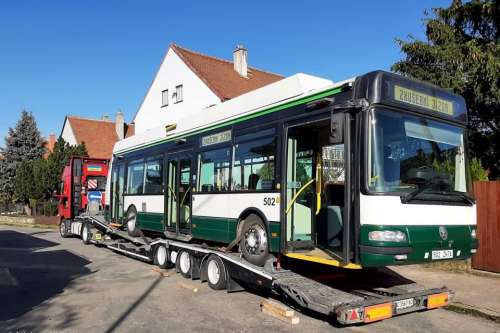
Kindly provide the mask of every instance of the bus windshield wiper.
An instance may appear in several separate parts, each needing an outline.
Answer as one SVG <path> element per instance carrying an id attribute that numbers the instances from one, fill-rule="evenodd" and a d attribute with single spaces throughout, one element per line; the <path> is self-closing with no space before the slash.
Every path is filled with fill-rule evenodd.
<path id="1" fill-rule="evenodd" d="M 463 200 L 471 205 L 474 205 L 475 203 L 475 199 L 463 192 L 454 190 L 449 190 L 451 191 L 446 191 L 442 193 L 444 194 L 457 196 L 463 199 Z"/>
<path id="2" fill-rule="evenodd" d="M 424 191 L 430 188 L 429 186 L 426 186 L 430 184 L 425 184 L 413 191 L 408 193 L 401 197 L 401 202 L 403 203 L 407 203 L 412 200 L 418 195 L 422 193 Z"/>

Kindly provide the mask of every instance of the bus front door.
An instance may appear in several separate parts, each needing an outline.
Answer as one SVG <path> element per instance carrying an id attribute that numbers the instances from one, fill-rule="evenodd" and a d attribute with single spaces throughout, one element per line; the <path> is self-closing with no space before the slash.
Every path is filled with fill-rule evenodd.
<path id="1" fill-rule="evenodd" d="M 168 172 L 166 200 L 167 201 L 166 210 L 166 231 L 177 234 L 191 234 L 191 209 L 192 187 L 191 177 L 192 165 L 192 158 L 189 152 L 173 153 L 168 156 L 167 168 Z"/>
<path id="2" fill-rule="evenodd" d="M 287 124 L 287 139 L 285 171 L 286 178 L 284 195 L 286 199 L 284 204 L 286 227 L 281 230 L 286 234 L 285 243 L 285 252 L 302 253 L 306 256 L 311 256 L 335 260 L 339 262 L 347 262 L 349 255 L 344 246 L 344 242 L 351 228 L 345 228 L 346 214 L 349 210 L 346 206 L 346 179 L 344 142 L 340 140 L 333 141 L 331 137 L 331 123 L 329 118 L 314 122 Z"/>
<path id="3" fill-rule="evenodd" d="M 120 164 L 114 166 L 112 174 L 112 181 L 111 188 L 112 192 L 111 199 L 111 220 L 115 223 L 122 224 L 124 206 L 123 197 L 125 181 L 125 164 Z"/>

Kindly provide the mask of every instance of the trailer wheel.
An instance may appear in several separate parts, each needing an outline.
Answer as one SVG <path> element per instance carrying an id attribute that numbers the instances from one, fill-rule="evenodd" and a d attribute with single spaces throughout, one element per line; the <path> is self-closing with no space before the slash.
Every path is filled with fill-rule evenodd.
<path id="1" fill-rule="evenodd" d="M 62 238 L 67 238 L 69 236 L 68 229 L 68 220 L 65 219 L 61 221 L 59 227 L 60 234 Z"/>
<path id="2" fill-rule="evenodd" d="M 255 265 L 260 266 L 264 265 L 269 255 L 267 230 L 264 223 L 258 216 L 251 214 L 241 223 L 244 223 L 240 243 L 240 250 L 246 260 Z"/>
<path id="3" fill-rule="evenodd" d="M 90 244 L 91 235 L 89 223 L 84 223 L 82 229 L 81 237 L 82 239 L 83 244 L 87 245 Z"/>
<path id="4" fill-rule="evenodd" d="M 133 237 L 137 237 L 140 236 L 140 231 L 137 227 L 137 212 L 134 206 L 131 206 L 127 211 L 127 217 L 126 215 L 127 223 L 127 230 L 129 235 Z"/>
<path id="5" fill-rule="evenodd" d="M 184 278 L 191 278 L 192 268 L 192 260 L 190 253 L 186 251 L 181 251 L 177 257 L 177 260 L 176 265 L 178 270 Z"/>
<path id="6" fill-rule="evenodd" d="M 222 290 L 226 289 L 227 284 L 226 269 L 224 264 L 222 260 L 216 255 L 210 255 L 205 264 L 207 282 L 210 288 L 216 290 Z"/>
<path id="7" fill-rule="evenodd" d="M 154 264 L 158 266 L 159 268 L 163 269 L 170 268 L 174 265 L 170 262 L 170 254 L 168 249 L 163 245 L 158 245 L 156 248 L 154 258 Z"/>

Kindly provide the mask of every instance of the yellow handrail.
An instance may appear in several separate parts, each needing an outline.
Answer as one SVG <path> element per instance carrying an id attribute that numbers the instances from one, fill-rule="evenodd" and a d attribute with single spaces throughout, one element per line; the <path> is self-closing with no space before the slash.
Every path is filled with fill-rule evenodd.
<path id="1" fill-rule="evenodd" d="M 315 179 L 311 179 L 304 185 L 300 188 L 298 192 L 294 195 L 292 199 L 288 205 L 287 209 L 286 210 L 286 214 L 288 214 L 293 204 L 296 200 L 300 194 L 301 193 L 305 190 L 305 188 L 315 181 Z"/>

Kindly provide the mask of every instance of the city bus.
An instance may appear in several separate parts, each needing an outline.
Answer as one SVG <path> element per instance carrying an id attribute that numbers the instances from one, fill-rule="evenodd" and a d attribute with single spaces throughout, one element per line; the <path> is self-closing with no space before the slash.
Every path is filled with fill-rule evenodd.
<path id="1" fill-rule="evenodd" d="M 193 115 L 120 141 L 115 145 L 106 198 L 106 219 L 134 236 L 158 236 L 178 241 L 212 246 L 240 253 L 243 258 L 254 265 L 263 266 L 269 258 L 291 258 L 351 269 L 469 258 L 476 250 L 476 207 L 472 192 L 467 149 L 467 110 L 463 98 L 436 86 L 384 71 L 374 71 L 345 81 L 314 88 L 301 88 L 295 82 L 308 79 L 305 75 L 298 74 L 215 106 L 206 108 Z"/>

